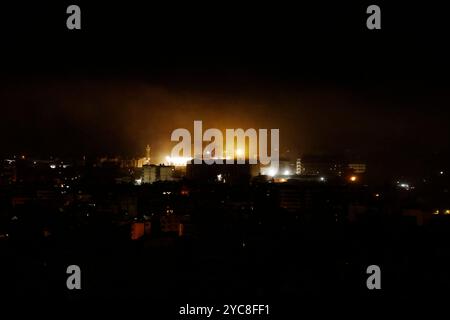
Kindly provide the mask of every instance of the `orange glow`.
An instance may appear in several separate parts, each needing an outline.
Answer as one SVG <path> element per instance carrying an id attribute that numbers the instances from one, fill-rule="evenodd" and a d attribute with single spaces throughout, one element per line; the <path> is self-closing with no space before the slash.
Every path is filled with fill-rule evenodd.
<path id="1" fill-rule="evenodd" d="M 235 153 L 236 153 L 236 156 L 240 157 L 244 156 L 244 152 L 243 150 L 238 148 Z"/>
<path id="2" fill-rule="evenodd" d="M 133 240 L 137 240 L 144 236 L 145 231 L 145 227 L 144 223 L 139 222 L 137 223 L 133 223 L 131 227 L 131 239 Z"/>
<path id="3" fill-rule="evenodd" d="M 351 176 L 350 179 L 351 182 L 355 182 L 357 179 L 357 177 L 355 176 Z"/>
<path id="4" fill-rule="evenodd" d="M 166 158 L 165 158 L 168 165 L 179 166 L 186 166 L 188 162 L 192 160 L 192 158 L 188 157 L 174 157 L 166 156 Z"/>

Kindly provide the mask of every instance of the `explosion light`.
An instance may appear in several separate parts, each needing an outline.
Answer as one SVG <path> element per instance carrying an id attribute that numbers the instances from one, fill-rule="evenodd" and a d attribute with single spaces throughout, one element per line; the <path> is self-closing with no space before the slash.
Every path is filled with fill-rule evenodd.
<path id="1" fill-rule="evenodd" d="M 236 148 L 236 156 L 241 157 L 244 155 L 244 151 L 243 150 L 238 148 L 237 150 Z"/>
<path id="2" fill-rule="evenodd" d="M 180 166 L 186 166 L 188 162 L 192 160 L 192 158 L 188 157 L 174 157 L 166 156 L 166 161 L 167 161 L 169 165 Z"/>

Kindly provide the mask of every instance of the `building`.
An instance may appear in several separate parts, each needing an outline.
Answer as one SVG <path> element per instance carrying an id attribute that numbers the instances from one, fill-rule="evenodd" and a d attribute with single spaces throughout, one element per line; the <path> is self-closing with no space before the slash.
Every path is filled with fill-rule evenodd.
<path id="1" fill-rule="evenodd" d="M 290 161 L 285 159 L 280 159 L 278 162 L 278 168 L 273 167 L 272 165 L 262 166 L 261 166 L 260 170 L 260 174 L 269 176 L 273 177 L 277 176 L 278 177 L 282 177 L 287 178 L 295 174 L 296 174 L 297 169 L 296 168 L 296 163 Z"/>
<path id="2" fill-rule="evenodd" d="M 175 167 L 173 166 L 159 165 L 153 165 L 149 164 L 143 166 L 143 174 L 142 183 L 153 183 L 159 181 L 174 181 L 175 179 L 174 175 L 175 171 Z"/>
<path id="3" fill-rule="evenodd" d="M 0 169 L 0 185 L 7 185 L 16 182 L 16 171 L 15 160 L 10 160 L 6 159 L 1 162 Z"/>
<path id="4" fill-rule="evenodd" d="M 366 172 L 366 164 L 364 163 L 349 163 L 348 166 L 348 168 L 352 169 L 354 174 L 362 174 Z"/>
<path id="5" fill-rule="evenodd" d="M 337 157 L 333 156 L 322 155 L 316 156 L 313 155 L 309 156 L 304 156 L 301 161 L 302 168 L 302 174 L 309 175 L 339 176 L 343 174 L 345 167 L 344 162 Z"/>
<path id="6" fill-rule="evenodd" d="M 159 180 L 162 181 L 170 181 L 174 180 L 174 176 L 175 168 L 174 166 L 167 166 L 163 165 L 158 167 L 159 169 Z"/>
<path id="7" fill-rule="evenodd" d="M 301 175 L 303 171 L 302 161 L 301 158 L 298 158 L 296 161 L 296 175 Z"/>
<path id="8" fill-rule="evenodd" d="M 195 180 L 203 182 L 237 183 L 248 183 L 253 176 L 257 176 L 259 173 L 259 165 L 246 163 L 242 164 L 235 163 L 231 164 L 224 163 L 222 164 L 212 163 L 214 164 L 208 164 L 202 161 L 202 162 L 196 165 L 193 160 L 187 164 L 186 171 L 186 177 L 191 180 Z"/>
<path id="9" fill-rule="evenodd" d="M 304 221 L 318 221 L 335 223 L 336 222 L 345 220 L 347 215 L 347 207 L 345 203 L 345 187 L 324 184 L 319 181 L 297 180 L 289 180 L 288 182 L 276 185 L 278 190 L 278 199 L 279 207 L 286 211 L 303 217 Z"/>

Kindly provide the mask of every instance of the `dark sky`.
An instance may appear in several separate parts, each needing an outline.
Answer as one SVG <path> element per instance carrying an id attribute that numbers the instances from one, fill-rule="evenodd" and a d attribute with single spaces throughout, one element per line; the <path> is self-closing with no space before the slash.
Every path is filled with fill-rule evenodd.
<path id="1" fill-rule="evenodd" d="M 336 4 L 322 2 L 311 5 L 304 2 L 274 2 L 244 6 L 238 2 L 223 2 L 187 4 L 168 3 L 155 5 L 129 1 L 117 4 L 77 1 L 82 11 L 82 31 L 68 31 L 65 26 L 65 8 L 73 2 L 51 4 L 47 2 L 1 7 L 0 32 L 2 45 L 0 101 L 2 109 L 0 124 L 0 141 L 2 153 L 21 152 L 43 155 L 111 154 L 138 155 L 148 142 L 158 158 L 170 151 L 170 132 L 179 127 L 191 128 L 194 120 L 203 120 L 206 127 L 231 128 L 280 128 L 282 149 L 294 154 L 317 153 L 344 153 L 358 155 L 385 164 L 424 161 L 430 157 L 449 153 L 449 124 L 448 31 L 446 9 L 429 2 L 418 7 L 410 3 L 385 4 L 378 2 L 382 10 L 382 30 L 368 31 L 365 26 L 367 2 Z"/>

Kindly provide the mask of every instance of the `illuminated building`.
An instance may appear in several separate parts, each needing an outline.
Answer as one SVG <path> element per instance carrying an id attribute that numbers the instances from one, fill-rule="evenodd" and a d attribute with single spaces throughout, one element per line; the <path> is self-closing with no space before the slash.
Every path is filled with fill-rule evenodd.
<path id="1" fill-rule="evenodd" d="M 303 171 L 302 162 L 301 158 L 298 158 L 296 161 L 296 175 L 301 175 Z"/>
<path id="2" fill-rule="evenodd" d="M 362 174 L 366 172 L 366 164 L 362 163 L 349 163 L 348 166 L 351 170 L 352 169 L 355 174 Z"/>
<path id="3" fill-rule="evenodd" d="M 175 166 L 155 165 L 144 165 L 143 168 L 143 174 L 142 183 L 153 183 L 157 181 L 171 181 L 175 180 L 174 174 L 175 170 Z"/>
<path id="4" fill-rule="evenodd" d="M 145 221 L 141 222 L 135 222 L 131 224 L 131 240 L 138 240 L 144 236 L 150 234 L 151 230 L 151 222 L 149 221 Z"/>
<path id="5" fill-rule="evenodd" d="M 159 166 L 159 181 L 169 181 L 173 180 L 174 177 L 173 176 L 175 169 L 175 167 L 173 166 Z"/>
<path id="6" fill-rule="evenodd" d="M 367 165 L 362 162 L 351 162 L 347 160 L 343 157 L 323 155 L 316 156 L 310 155 L 297 160 L 297 172 L 301 169 L 301 174 L 306 175 L 334 176 L 343 176 L 349 174 L 354 175 L 360 175 L 366 173 L 367 169 Z"/>
<path id="7" fill-rule="evenodd" d="M 287 179 L 291 177 L 292 175 L 296 174 L 296 164 L 291 162 L 292 161 L 284 160 L 279 160 L 278 164 L 278 168 L 273 167 L 269 165 L 270 166 L 265 166 L 261 167 L 260 172 L 262 175 L 266 175 L 271 177 L 275 177 L 283 179 Z"/>

